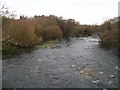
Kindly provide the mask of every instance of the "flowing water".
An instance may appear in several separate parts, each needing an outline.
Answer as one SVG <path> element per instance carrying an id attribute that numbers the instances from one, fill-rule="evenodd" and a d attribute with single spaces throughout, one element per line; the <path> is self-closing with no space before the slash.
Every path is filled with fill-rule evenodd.
<path id="1" fill-rule="evenodd" d="M 118 69 L 119 71 L 118 64 L 118 59 L 116 55 L 114 55 L 112 51 L 106 50 L 100 47 L 99 44 L 99 38 L 87 37 L 83 38 L 71 38 L 68 40 L 62 40 L 60 44 L 55 48 L 39 49 L 28 53 L 24 53 L 8 60 L 3 60 L 3 69 L 2 76 L 3 84 L 3 88 L 117 88 L 118 86 Z"/>

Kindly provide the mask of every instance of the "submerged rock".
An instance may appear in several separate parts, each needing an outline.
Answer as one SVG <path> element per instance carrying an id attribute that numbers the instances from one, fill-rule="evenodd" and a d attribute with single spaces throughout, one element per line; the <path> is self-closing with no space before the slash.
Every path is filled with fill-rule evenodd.
<path id="1" fill-rule="evenodd" d="M 111 78 L 114 78 L 116 76 L 114 75 L 110 75 Z"/>
<path id="2" fill-rule="evenodd" d="M 114 67 L 117 69 L 118 69 L 118 67 Z"/>
<path id="3" fill-rule="evenodd" d="M 85 72 L 81 71 L 80 70 L 80 74 L 83 74 Z"/>
<path id="4" fill-rule="evenodd" d="M 100 84 L 100 80 L 95 80 L 97 81 L 91 81 L 95 84 Z"/>
<path id="5" fill-rule="evenodd" d="M 107 90 L 105 87 L 103 90 Z"/>
<path id="6" fill-rule="evenodd" d="M 103 72 L 99 72 L 99 74 L 103 74 Z"/>
<path id="7" fill-rule="evenodd" d="M 112 84 L 112 81 L 109 81 L 108 84 Z"/>
<path id="8" fill-rule="evenodd" d="M 75 65 L 72 65 L 72 67 L 75 67 Z"/>
<path id="9" fill-rule="evenodd" d="M 38 61 L 44 61 L 42 59 L 38 59 Z"/>

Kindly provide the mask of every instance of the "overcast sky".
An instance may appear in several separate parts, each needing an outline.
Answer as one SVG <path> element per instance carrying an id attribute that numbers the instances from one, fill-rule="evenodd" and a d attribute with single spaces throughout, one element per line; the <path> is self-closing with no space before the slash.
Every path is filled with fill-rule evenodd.
<path id="1" fill-rule="evenodd" d="M 5 5 L 11 10 L 15 10 L 17 15 L 26 15 L 30 17 L 36 15 L 51 15 L 61 16 L 66 19 L 67 19 L 71 18 L 77 20 L 75 21 L 79 21 L 82 24 L 100 24 L 104 21 L 110 18 L 112 18 L 118 16 L 118 1 L 120 0 L 2 0 L 2 2 L 6 3 Z"/>

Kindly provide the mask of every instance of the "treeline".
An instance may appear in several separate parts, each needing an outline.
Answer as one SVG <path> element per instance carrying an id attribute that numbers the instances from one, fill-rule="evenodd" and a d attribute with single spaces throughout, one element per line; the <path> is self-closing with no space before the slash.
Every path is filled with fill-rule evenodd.
<path id="1" fill-rule="evenodd" d="M 94 34 L 98 34 L 100 37 L 101 41 L 101 45 L 106 47 L 109 48 L 114 47 L 120 49 L 120 43 L 118 40 L 120 37 L 118 30 L 119 27 L 120 29 L 120 16 L 119 18 L 111 19 L 105 22 L 101 25 L 81 25 L 76 21 L 73 19 L 64 19 L 61 17 L 57 17 L 53 15 L 47 16 L 41 15 L 43 16 L 35 16 L 32 18 L 27 18 L 23 16 L 20 16 L 20 19 L 13 19 L 7 18 L 3 16 L 2 19 L 2 43 L 3 49 L 5 46 L 9 46 L 24 47 L 32 47 L 36 45 L 38 45 L 46 41 L 51 40 L 59 40 L 63 38 L 72 37 L 79 37 L 90 36 Z"/>
<path id="2" fill-rule="evenodd" d="M 95 30 L 99 27 L 97 26 L 81 25 L 73 19 L 68 19 L 66 20 L 61 17 L 57 17 L 53 15 L 47 16 L 41 15 L 43 16 L 35 16 L 32 18 L 27 18 L 23 16 L 20 16 L 20 19 L 17 19 L 17 20 L 4 17 L 3 15 L 2 20 L 2 43 L 3 47 L 8 46 L 26 47 L 32 47 L 36 45 L 40 44 L 45 41 L 52 40 L 60 39 L 69 37 L 88 36 L 95 32 Z"/>

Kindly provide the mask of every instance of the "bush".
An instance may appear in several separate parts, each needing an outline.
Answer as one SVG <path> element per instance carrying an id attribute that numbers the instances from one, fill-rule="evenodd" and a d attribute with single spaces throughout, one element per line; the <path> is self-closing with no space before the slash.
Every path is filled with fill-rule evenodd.
<path id="1" fill-rule="evenodd" d="M 27 20 L 13 20 L 15 21 L 11 21 L 9 27 L 8 27 L 4 29 L 3 30 L 3 39 L 7 37 L 10 36 L 10 37 L 4 40 L 3 40 L 3 44 L 16 45 L 14 46 L 23 47 L 31 47 L 35 45 L 36 44 L 40 43 L 42 40 L 40 37 L 39 39 L 35 33 L 35 27 L 33 23 L 31 21 Z"/>
<path id="2" fill-rule="evenodd" d="M 78 25 L 75 21 L 76 20 L 72 19 L 65 20 L 61 18 L 57 18 L 57 22 L 63 33 L 63 36 L 66 37 L 75 36 L 76 35 L 76 31 L 75 31 Z"/>
<path id="3" fill-rule="evenodd" d="M 103 30 L 105 31 L 101 32 L 100 36 L 102 41 L 101 44 L 101 45 L 105 46 L 109 48 L 111 47 L 115 47 L 119 48 L 120 45 L 118 41 L 118 23 L 114 23 L 109 26 L 108 24 L 104 25 L 104 26 Z"/>
<path id="4" fill-rule="evenodd" d="M 63 35 L 63 34 L 60 28 L 58 27 L 60 26 L 49 26 L 47 27 L 46 27 L 42 33 L 43 40 L 52 40 L 61 39 Z"/>
<path id="5" fill-rule="evenodd" d="M 57 23 L 56 19 L 53 17 L 38 16 L 35 16 L 33 20 L 35 22 L 36 26 L 35 31 L 38 37 L 41 36 L 42 36 L 43 40 L 43 41 L 50 40 L 61 39 L 63 35 L 63 34 Z"/>

